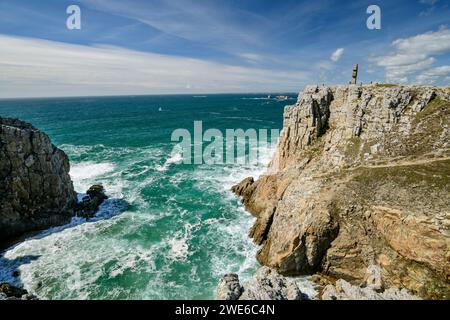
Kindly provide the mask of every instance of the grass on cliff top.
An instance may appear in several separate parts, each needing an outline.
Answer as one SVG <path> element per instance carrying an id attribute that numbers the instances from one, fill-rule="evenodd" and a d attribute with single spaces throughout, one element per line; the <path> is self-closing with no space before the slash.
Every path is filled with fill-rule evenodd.
<path id="1" fill-rule="evenodd" d="M 400 85 L 396 84 L 375 84 L 375 87 L 386 88 L 398 87 Z"/>

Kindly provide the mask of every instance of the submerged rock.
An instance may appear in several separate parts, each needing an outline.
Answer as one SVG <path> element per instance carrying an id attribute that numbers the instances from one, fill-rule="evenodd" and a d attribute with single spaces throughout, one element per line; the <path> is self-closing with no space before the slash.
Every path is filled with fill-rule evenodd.
<path id="1" fill-rule="evenodd" d="M 68 158 L 64 152 L 52 144 L 48 136 L 28 123 L 16 119 L 0 118 L 0 241 L 6 241 L 32 231 L 42 230 L 53 226 L 62 225 L 69 222 L 74 213 L 73 209 L 76 202 L 76 195 L 69 174 L 70 167 Z"/>
<path id="2" fill-rule="evenodd" d="M 77 216 L 85 218 L 90 218 L 94 217 L 100 206 L 108 197 L 106 196 L 104 187 L 101 185 L 92 185 L 86 193 L 88 195 L 84 197 L 81 202 L 76 205 L 75 210 Z"/>
<path id="3" fill-rule="evenodd" d="M 302 300 L 307 299 L 306 295 L 302 294 L 295 282 L 266 267 L 261 267 L 253 277 L 241 286 L 237 275 L 233 274 L 225 275 L 220 281 L 217 290 L 216 299 L 219 300 Z"/>

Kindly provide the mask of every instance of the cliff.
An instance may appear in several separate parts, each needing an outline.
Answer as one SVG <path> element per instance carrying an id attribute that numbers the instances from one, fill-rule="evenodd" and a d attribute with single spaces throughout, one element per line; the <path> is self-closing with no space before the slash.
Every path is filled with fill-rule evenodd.
<path id="1" fill-rule="evenodd" d="M 426 298 L 450 298 L 450 88 L 378 85 L 347 85 L 330 87 L 309 86 L 301 93 L 296 104 L 285 108 L 283 130 L 276 153 L 267 173 L 255 182 L 250 177 L 232 190 L 242 198 L 247 209 L 258 218 L 249 235 L 262 247 L 257 256 L 260 263 L 286 275 L 295 275 L 320 273 L 356 284 L 364 283 L 367 268 L 372 265 L 380 266 L 384 286 L 410 289 L 414 293 Z"/>
<path id="2" fill-rule="evenodd" d="M 26 233 L 68 223 L 74 214 L 74 206 L 76 202 L 76 195 L 69 174 L 70 167 L 68 158 L 64 152 L 53 145 L 47 135 L 25 122 L 14 119 L 0 118 L 0 242 L 21 236 Z"/>

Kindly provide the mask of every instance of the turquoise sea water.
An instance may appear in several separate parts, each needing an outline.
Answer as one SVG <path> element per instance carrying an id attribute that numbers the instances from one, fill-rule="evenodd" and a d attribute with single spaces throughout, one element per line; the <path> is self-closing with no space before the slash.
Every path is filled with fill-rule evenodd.
<path id="1" fill-rule="evenodd" d="M 93 183 L 103 183 L 110 198 L 102 207 L 96 218 L 88 222 L 75 218 L 70 225 L 49 230 L 6 251 L 0 259 L 0 280 L 20 284 L 40 297 L 48 299 L 212 299 L 219 279 L 226 272 L 236 272 L 244 279 L 250 276 L 257 267 L 255 256 L 257 250 L 247 235 L 253 219 L 229 191 L 231 186 L 247 176 L 256 176 L 262 173 L 272 154 L 273 148 L 262 150 L 259 165 L 188 165 L 181 163 L 181 155 L 170 140 L 172 131 L 178 128 L 193 130 L 193 121 L 201 120 L 205 129 L 266 129 L 281 128 L 283 107 L 288 103 L 265 99 L 260 95 L 211 95 L 206 97 L 178 96 L 117 97 L 9 100 L 0 101 L 0 117 L 16 117 L 29 122 L 49 134 L 53 142 L 67 153 L 71 161 L 71 174 L 76 191 L 82 193 Z M 123 212 L 123 200 L 129 204 L 129 208 Z M 16 269 L 21 272 L 15 279 L 12 274 Z"/>

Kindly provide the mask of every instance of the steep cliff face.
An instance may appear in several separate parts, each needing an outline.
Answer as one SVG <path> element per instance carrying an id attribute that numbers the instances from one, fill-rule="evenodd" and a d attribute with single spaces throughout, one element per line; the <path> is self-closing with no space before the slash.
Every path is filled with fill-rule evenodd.
<path id="1" fill-rule="evenodd" d="M 262 245 L 257 258 L 262 264 L 276 269 L 283 274 L 308 274 L 320 272 L 356 283 L 363 281 L 368 265 L 379 265 L 387 287 L 405 287 L 424 297 L 450 298 L 450 88 L 372 85 L 368 86 L 347 85 L 331 87 L 306 87 L 295 106 L 285 107 L 284 126 L 277 151 L 266 175 L 255 182 L 249 178 L 233 190 L 242 197 L 246 208 L 258 218 L 250 233 L 256 243 Z"/>
<path id="2" fill-rule="evenodd" d="M 69 160 L 65 153 L 53 145 L 47 135 L 25 122 L 14 119 L 0 118 L 0 241 L 23 235 L 27 232 L 43 229 L 53 226 L 68 223 L 73 215 L 73 208 L 76 203 L 76 195 L 69 174 Z"/>

